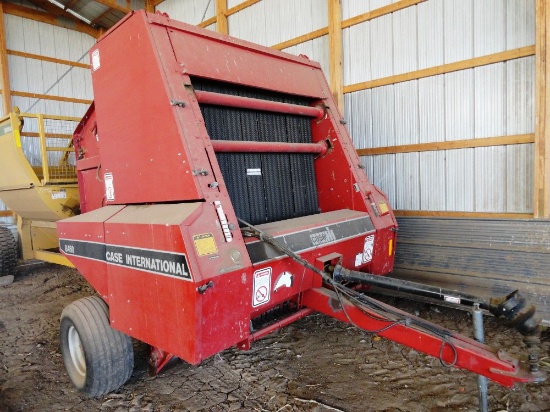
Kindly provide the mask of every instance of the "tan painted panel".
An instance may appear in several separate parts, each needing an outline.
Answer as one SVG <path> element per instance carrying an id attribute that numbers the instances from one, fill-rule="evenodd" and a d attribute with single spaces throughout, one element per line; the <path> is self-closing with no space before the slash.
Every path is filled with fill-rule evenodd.
<path id="1" fill-rule="evenodd" d="M 40 185 L 40 182 L 24 155 L 21 146 L 18 129 L 14 131 L 13 128 L 18 128 L 20 123 L 16 116 L 10 115 L 11 119 L 6 120 L 0 124 L 0 191 L 24 188 Z"/>

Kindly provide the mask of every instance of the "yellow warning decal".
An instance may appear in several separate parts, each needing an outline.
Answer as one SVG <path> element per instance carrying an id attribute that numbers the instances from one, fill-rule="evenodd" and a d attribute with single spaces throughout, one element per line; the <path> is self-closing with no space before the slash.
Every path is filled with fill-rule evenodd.
<path id="1" fill-rule="evenodd" d="M 386 202 L 382 201 L 381 201 L 378 203 L 380 214 L 383 215 L 389 212 L 389 209 Z"/>
<path id="2" fill-rule="evenodd" d="M 203 234 L 195 235 L 194 234 L 193 239 L 198 256 L 205 256 L 214 254 L 218 253 L 217 246 L 214 237 L 212 233 L 207 233 Z"/>

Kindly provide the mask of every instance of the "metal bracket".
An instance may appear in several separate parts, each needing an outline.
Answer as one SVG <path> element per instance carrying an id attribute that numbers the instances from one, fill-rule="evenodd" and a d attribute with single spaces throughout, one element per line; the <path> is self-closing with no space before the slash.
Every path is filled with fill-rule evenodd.
<path id="1" fill-rule="evenodd" d="M 184 101 L 172 100 L 170 101 L 172 102 L 170 102 L 172 106 L 177 106 L 183 108 L 185 107 L 185 103 Z"/>

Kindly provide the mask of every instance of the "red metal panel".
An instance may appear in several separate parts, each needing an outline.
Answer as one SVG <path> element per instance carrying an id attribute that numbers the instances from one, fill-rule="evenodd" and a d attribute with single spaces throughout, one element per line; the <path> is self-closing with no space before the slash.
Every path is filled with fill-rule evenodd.
<path id="1" fill-rule="evenodd" d="M 203 197 L 192 172 L 196 160 L 189 152 L 187 138 L 194 138 L 181 132 L 176 114 L 181 108 L 170 103 L 184 98 L 180 80 L 181 93 L 175 96 L 167 83 L 164 65 L 176 62 L 165 34 L 165 48 L 160 44 L 155 44 L 143 13 L 136 14 L 99 41 L 91 51 L 93 68 L 92 73 L 98 128 L 98 136 L 101 149 L 101 177 L 105 179 L 105 174 L 111 173 L 115 196 L 106 199 L 106 204 L 120 204 L 150 202 L 160 202 L 199 199 Z"/>

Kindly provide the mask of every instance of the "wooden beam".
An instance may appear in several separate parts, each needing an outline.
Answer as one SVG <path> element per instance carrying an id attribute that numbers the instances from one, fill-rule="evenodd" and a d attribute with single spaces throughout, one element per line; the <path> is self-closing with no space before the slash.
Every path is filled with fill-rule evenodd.
<path id="1" fill-rule="evenodd" d="M 13 216 L 13 212 L 10 210 L 1 210 L 0 213 L 0 217 L 11 217 Z"/>
<path id="2" fill-rule="evenodd" d="M 6 36 L 4 20 L 4 3 L 0 1 L 0 63 L 1 85 L 2 91 L 3 114 L 6 115 L 12 111 L 11 92 L 7 54 L 6 43 Z"/>
<path id="3" fill-rule="evenodd" d="M 62 17 L 75 22 L 82 22 L 77 17 L 70 13 L 65 11 L 65 9 L 58 7 L 46 0 L 28 0 L 29 2 L 42 9 L 48 13 L 55 16 Z"/>
<path id="4" fill-rule="evenodd" d="M 535 55 L 535 46 L 527 46 L 519 48 L 480 57 L 465 60 L 410 72 L 350 85 L 344 87 L 344 93 L 349 93 L 362 90 L 394 84 L 418 79 L 472 68 L 525 57 Z"/>
<path id="5" fill-rule="evenodd" d="M 47 100 L 59 101 L 76 103 L 85 104 L 91 104 L 92 100 L 81 99 L 77 98 L 72 98 L 60 96 L 40 94 L 36 93 L 32 93 L 16 91 L 12 91 L 10 95 L 15 96 L 33 98 Z M 3 89 L 1 92 L 0 93 L 3 93 Z"/>
<path id="6" fill-rule="evenodd" d="M 166 0 L 149 0 L 149 1 L 153 6 L 154 7 L 155 7 L 164 2 Z"/>
<path id="7" fill-rule="evenodd" d="M 342 114 L 344 109 L 343 88 L 343 78 L 342 63 L 343 57 L 342 34 L 342 7 L 341 0 L 328 0 L 328 15 L 329 23 L 328 27 L 329 45 L 329 67 L 330 85 L 331 91 L 340 112 Z"/>
<path id="8" fill-rule="evenodd" d="M 223 34 L 228 34 L 228 30 L 227 7 L 227 0 L 216 0 L 216 14 L 217 32 Z"/>
<path id="9" fill-rule="evenodd" d="M 447 150 L 495 146 L 526 144 L 535 142 L 535 134 L 523 134 L 521 135 L 512 135 L 495 137 L 438 142 L 382 147 L 358 149 L 357 152 L 359 156 L 365 156 L 389 154 Z"/>
<path id="10" fill-rule="evenodd" d="M 126 14 L 132 11 L 132 9 L 128 7 L 121 6 L 116 0 L 94 0 L 94 1 L 110 8 L 116 10 L 120 11 Z"/>
<path id="11" fill-rule="evenodd" d="M 229 16 L 237 13 L 244 9 L 245 9 L 261 1 L 262 0 L 247 0 L 227 10 L 227 16 Z"/>
<path id="12" fill-rule="evenodd" d="M 215 16 L 210 18 L 206 20 L 205 20 L 197 25 L 199 27 L 204 28 L 209 26 L 217 22 L 217 16 Z"/>
<path id="13" fill-rule="evenodd" d="M 534 214 L 536 218 L 550 218 L 550 95 L 550 87 L 549 83 L 550 69 L 550 6 L 547 0 L 536 0 L 536 67 L 535 90 L 535 174 L 534 201 Z"/>
<path id="14" fill-rule="evenodd" d="M 532 219 L 534 214 L 522 213 L 509 213 L 487 212 L 476 212 L 442 211 L 433 211 L 411 210 L 395 210 L 394 214 L 399 217 L 439 217 L 462 218 L 472 218 L 517 219 Z"/>
<path id="15" fill-rule="evenodd" d="M 77 1 L 80 1 L 78 0 L 71 0 L 64 6 L 64 10 L 67 10 L 72 8 Z"/>
<path id="16" fill-rule="evenodd" d="M 76 67 L 87 69 L 91 68 L 89 64 L 82 63 L 66 60 L 54 58 L 46 56 L 38 55 L 30 53 L 22 52 L 8 49 L 7 52 L 8 55 L 12 55 L 27 58 L 44 61 Z"/>
<path id="17" fill-rule="evenodd" d="M 380 17 L 428 0 L 403 0 L 398 2 L 379 8 L 367 13 L 348 19 L 342 21 L 342 29 L 376 18 Z M 326 35 L 329 33 L 329 27 L 325 27 L 314 31 L 280 43 L 270 47 L 280 50 Z M 237 6 L 229 10 L 228 15 L 230 15 L 232 10 L 238 7 Z M 253 4 L 258 1 L 254 1 Z"/>
<path id="18" fill-rule="evenodd" d="M 270 47 L 278 50 L 282 50 L 289 47 L 306 42 L 307 41 L 324 36 L 329 34 L 329 28 L 325 27 L 309 33 L 297 37 L 277 44 Z"/>
<path id="19" fill-rule="evenodd" d="M 415 5 L 424 2 L 428 0 L 403 0 L 388 5 L 354 17 L 342 21 L 342 28 L 346 28 L 389 14 Z"/>
<path id="20" fill-rule="evenodd" d="M 93 28 L 89 25 L 83 22 L 73 21 L 60 17 L 51 15 L 48 13 L 25 7 L 10 3 L 3 3 L 4 13 L 13 15 L 36 21 L 85 33 L 95 38 L 99 38 L 99 31 Z"/>
<path id="21" fill-rule="evenodd" d="M 91 25 L 97 25 L 100 20 L 101 20 L 110 13 L 112 12 L 112 9 L 108 8 L 106 10 L 91 21 Z"/>
<path id="22" fill-rule="evenodd" d="M 155 11 L 155 5 L 153 1 L 151 0 L 145 0 L 145 11 L 152 13 L 156 12 Z"/>

